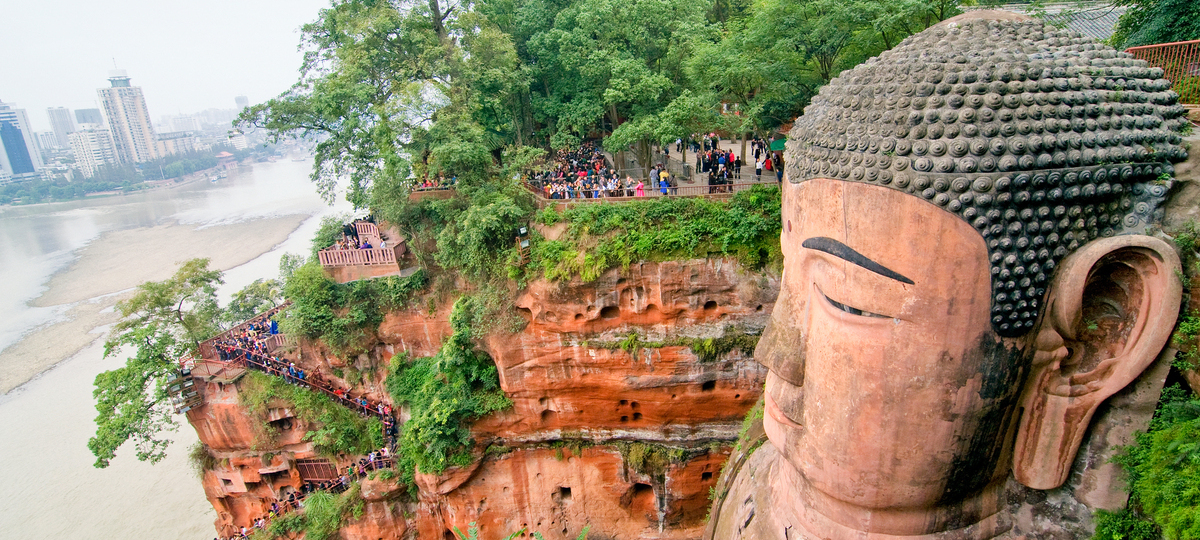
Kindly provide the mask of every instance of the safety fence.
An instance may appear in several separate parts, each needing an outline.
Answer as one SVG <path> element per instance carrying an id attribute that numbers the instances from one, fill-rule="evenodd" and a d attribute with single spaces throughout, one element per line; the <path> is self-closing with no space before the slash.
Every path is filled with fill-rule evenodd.
<path id="1" fill-rule="evenodd" d="M 655 197 L 722 197 L 750 189 L 755 186 L 769 184 L 762 182 L 748 183 L 669 187 L 665 188 L 644 186 L 640 196 L 635 189 L 624 188 L 613 190 L 575 190 L 552 192 L 548 197 L 545 190 L 529 184 L 524 185 L 543 203 L 581 203 L 626 202 Z"/>
<path id="2" fill-rule="evenodd" d="M 199 346 L 199 354 L 202 359 L 212 359 L 217 358 L 217 351 L 214 344 L 219 341 L 228 339 L 232 336 L 238 336 L 243 334 L 250 328 L 268 320 L 280 311 L 291 305 L 291 301 L 285 301 L 284 303 L 251 318 L 235 326 L 229 330 L 221 333 L 203 342 Z"/>
<path id="3" fill-rule="evenodd" d="M 397 264 L 395 250 L 391 248 L 375 248 L 361 249 L 354 248 L 350 249 L 326 249 L 318 252 L 318 258 L 321 265 L 326 267 L 391 264 Z"/>
<path id="4" fill-rule="evenodd" d="M 1126 52 L 1139 59 L 1145 60 L 1150 66 L 1162 68 L 1164 72 L 1164 77 L 1172 82 L 1172 89 L 1180 95 L 1179 103 L 1194 105 L 1200 104 L 1200 40 L 1187 41 L 1126 48 Z"/>

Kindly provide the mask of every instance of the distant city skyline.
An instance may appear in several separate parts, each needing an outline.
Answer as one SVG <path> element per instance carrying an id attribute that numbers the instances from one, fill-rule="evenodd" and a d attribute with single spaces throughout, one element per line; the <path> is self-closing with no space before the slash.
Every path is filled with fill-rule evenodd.
<path id="1" fill-rule="evenodd" d="M 258 103 L 282 93 L 296 81 L 301 60 L 299 27 L 316 19 L 321 8 L 328 7 L 330 0 L 213 0 L 203 3 L 179 4 L 134 0 L 113 0 L 102 3 L 66 0 L 59 2 L 9 2 L 0 7 L 0 17 L 11 22 L 0 36 L 0 50 L 8 51 L 0 77 L 0 100 L 26 110 L 34 131 L 53 131 L 46 111 L 54 106 L 72 109 L 101 109 L 96 90 L 109 86 L 107 75 L 114 67 L 126 70 L 144 90 L 146 103 L 155 116 L 191 114 L 208 109 L 234 109 L 236 96 L 247 96 L 250 103 Z M 48 35 L 61 37 L 46 41 Z"/>

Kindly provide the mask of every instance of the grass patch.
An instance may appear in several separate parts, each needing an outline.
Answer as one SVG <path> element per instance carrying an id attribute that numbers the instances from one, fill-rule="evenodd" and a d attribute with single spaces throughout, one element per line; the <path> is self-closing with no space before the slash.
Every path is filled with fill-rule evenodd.
<path id="1" fill-rule="evenodd" d="M 638 473 L 645 475 L 659 482 L 664 482 L 667 469 L 671 464 L 682 463 L 688 454 L 688 450 L 653 443 L 639 442 L 618 441 L 613 444 L 620 453 L 626 466 Z"/>
<path id="2" fill-rule="evenodd" d="M 219 460 L 212 455 L 209 448 L 202 441 L 197 441 L 189 448 L 189 463 L 193 472 L 198 478 L 203 476 L 205 471 L 212 470 L 217 467 Z"/>

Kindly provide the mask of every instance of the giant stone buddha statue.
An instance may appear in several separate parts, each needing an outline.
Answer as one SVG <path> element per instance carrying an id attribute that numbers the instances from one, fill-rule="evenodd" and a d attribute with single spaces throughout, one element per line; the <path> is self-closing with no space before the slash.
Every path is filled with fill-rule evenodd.
<path id="1" fill-rule="evenodd" d="M 768 441 L 730 467 L 713 508 L 708 536 L 726 539 L 974 539 L 1017 537 L 1005 489 L 1051 490 L 1064 483 L 1093 416 L 1104 401 L 1134 381 L 1160 354 L 1177 319 L 1181 292 L 1178 256 L 1167 243 L 1151 235 L 1176 162 L 1186 157 L 1178 134 L 1184 113 L 1162 72 L 1096 41 L 1010 13 L 983 11 L 946 20 L 834 79 L 819 92 L 791 132 L 783 194 L 783 288 L 755 356 L 768 367 L 762 427 Z"/>

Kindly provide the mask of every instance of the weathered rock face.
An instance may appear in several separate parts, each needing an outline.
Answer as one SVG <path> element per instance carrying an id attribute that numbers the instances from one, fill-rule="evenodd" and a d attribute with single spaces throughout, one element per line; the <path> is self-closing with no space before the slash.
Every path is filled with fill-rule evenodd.
<path id="1" fill-rule="evenodd" d="M 580 450 L 539 448 L 521 449 L 487 459 L 464 483 L 445 494 L 423 492 L 418 520 L 419 538 L 436 538 L 457 527 L 465 531 L 468 523 L 476 523 L 487 537 L 504 537 L 515 531 L 540 532 L 547 538 L 575 538 L 587 524 L 590 538 L 694 538 L 698 536 L 707 507 L 708 488 L 712 486 L 727 455 L 726 449 L 715 452 L 703 451 L 697 456 L 657 472 L 638 472 L 629 467 L 615 447 L 595 446 Z"/>
<path id="2" fill-rule="evenodd" d="M 681 338 L 697 340 L 761 333 L 779 287 L 775 278 L 745 273 L 737 264 L 725 259 L 637 264 L 625 272 L 609 271 L 591 284 L 534 282 L 515 302 L 530 324 L 516 336 L 493 335 L 484 344 L 499 368 L 501 386 L 514 403 L 513 409 L 478 424 L 477 429 L 507 440 L 550 440 L 568 432 L 576 437 L 671 441 L 733 438 L 740 419 L 759 396 L 764 369 L 738 349 L 713 362 L 702 362 L 688 346 L 658 346 Z M 617 348 L 633 332 L 645 346 Z"/>
<path id="3" fill-rule="evenodd" d="M 710 492 L 745 413 L 760 396 L 765 370 L 748 355 L 768 318 L 780 285 L 777 274 L 747 272 L 731 260 L 715 259 L 639 264 L 625 270 L 610 270 L 591 283 L 533 283 L 516 298 L 517 313 L 528 322 L 519 333 L 490 335 L 480 346 L 496 361 L 502 388 L 515 407 L 477 421 L 472 427 L 478 450 L 492 449 L 468 469 L 451 469 L 441 476 L 417 475 L 418 497 L 413 502 L 397 487 L 377 480 L 363 480 L 364 515 L 342 527 L 343 539 L 448 537 L 446 532 L 478 523 L 481 539 L 502 538 L 523 528 L 554 538 L 575 538 L 586 524 L 596 538 L 694 538 L 700 534 Z M 258 422 L 248 417 L 239 400 L 237 384 L 206 384 L 205 405 L 189 412 L 189 418 L 219 464 L 205 474 L 205 491 L 219 513 L 218 528 L 225 532 L 248 524 L 303 480 L 295 461 L 317 457 L 302 437 L 308 428 L 283 407 L 270 412 L 280 435 L 273 443 L 263 444 Z M 448 305 L 434 312 L 410 310 L 388 314 L 376 334 L 379 343 L 357 358 L 337 358 L 322 343 L 302 343 L 292 355 L 299 367 L 344 384 L 337 374 L 353 370 L 359 374 L 352 394 L 390 402 L 383 383 L 390 358 L 405 351 L 413 358 L 432 355 L 450 334 Z M 659 452 L 657 465 L 645 466 L 645 452 Z M 274 455 L 271 468 L 260 464 L 266 454 Z M 638 456 L 630 464 L 624 454 Z"/>

